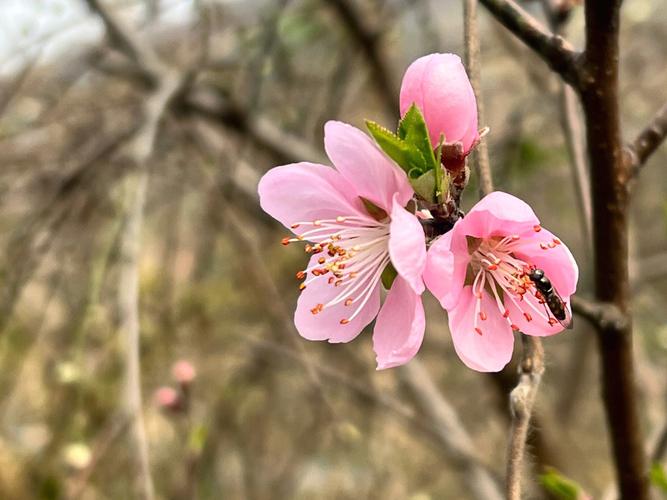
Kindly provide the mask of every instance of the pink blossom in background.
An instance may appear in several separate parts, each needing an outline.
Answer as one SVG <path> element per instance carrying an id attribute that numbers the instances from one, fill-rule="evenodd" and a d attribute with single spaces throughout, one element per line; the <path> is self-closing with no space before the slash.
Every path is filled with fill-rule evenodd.
<path id="1" fill-rule="evenodd" d="M 301 241 L 308 242 L 304 247 L 311 256 L 307 267 L 296 274 L 303 280 L 295 314 L 295 324 L 300 334 L 308 340 L 327 340 L 333 343 L 351 341 L 377 316 L 373 334 L 373 343 L 379 370 L 404 364 L 416 354 L 422 342 L 425 323 L 421 295 L 424 290 L 422 275 L 426 260 L 425 237 L 418 219 L 404 208 L 415 194 L 405 173 L 386 156 L 365 133 L 342 122 L 330 121 L 325 126 L 325 150 L 335 167 L 303 162 L 273 168 L 262 177 L 258 189 L 262 208 L 294 233 L 295 237 L 283 239 L 284 244 Z M 398 274 L 381 308 L 380 303 L 382 273 L 391 262 Z M 377 209 L 369 209 L 361 198 L 371 202 Z"/>
<path id="2" fill-rule="evenodd" d="M 499 371 L 511 360 L 514 340 L 513 329 L 529 335 L 544 336 L 559 333 L 564 328 L 550 313 L 527 274 L 534 268 L 542 269 L 569 309 L 569 298 L 575 291 L 578 278 L 578 268 L 570 251 L 557 237 L 542 227 L 534 212 L 526 203 L 511 195 L 501 192 L 493 192 L 478 202 L 468 214 L 457 222 L 452 230 L 436 240 L 429 249 L 424 278 L 426 285 L 448 312 L 450 329 L 457 354 L 466 365 L 478 371 Z"/>
<path id="3" fill-rule="evenodd" d="M 184 384 L 188 384 L 192 382 L 196 377 L 196 371 L 193 365 L 189 361 L 183 360 L 178 360 L 172 367 L 172 376 L 177 383 Z"/>
<path id="4" fill-rule="evenodd" d="M 402 81 L 400 93 L 400 112 L 402 117 L 414 103 L 420 110 L 426 122 L 433 148 L 439 143 L 440 134 L 444 134 L 446 144 L 462 143 L 464 156 L 475 145 L 479 138 L 476 99 L 471 85 L 460 58 L 456 55 L 435 53 L 421 57 L 413 62 L 406 71 Z"/>
<path id="5" fill-rule="evenodd" d="M 176 408 L 179 404 L 180 397 L 178 391 L 171 387 L 164 386 L 157 389 L 154 394 L 153 398 L 156 405 L 161 408 L 166 409 L 172 409 Z"/>

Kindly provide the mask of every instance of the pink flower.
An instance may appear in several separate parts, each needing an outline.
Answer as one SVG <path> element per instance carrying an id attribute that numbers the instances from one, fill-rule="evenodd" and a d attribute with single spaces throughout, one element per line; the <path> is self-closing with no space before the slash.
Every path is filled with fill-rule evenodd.
<path id="1" fill-rule="evenodd" d="M 422 342 L 424 330 L 424 315 L 421 298 L 424 287 L 422 275 L 426 260 L 425 236 L 418 219 L 404 208 L 415 194 L 406 176 L 361 130 L 340 122 L 330 121 L 325 126 L 325 149 L 335 168 L 305 162 L 276 167 L 263 176 L 259 184 L 260 203 L 264 210 L 294 232 L 295 238 L 284 238 L 283 243 L 306 241 L 305 251 L 312 255 L 306 269 L 298 272 L 297 277 L 306 280 L 299 286 L 302 290 L 295 313 L 295 324 L 300 334 L 308 340 L 327 340 L 331 343 L 352 341 L 377 315 L 373 339 L 379 370 L 404 364 L 416 354 Z M 384 304 L 380 308 L 381 275 L 390 262 L 398 273 Z"/>
<path id="2" fill-rule="evenodd" d="M 453 229 L 435 241 L 429 249 L 424 278 L 426 285 L 448 312 L 450 329 L 457 354 L 466 365 L 478 371 L 499 371 L 510 361 L 513 349 L 513 330 L 519 330 L 528 335 L 545 336 L 561 332 L 563 327 L 550 311 L 528 274 L 535 269 L 542 269 L 562 299 L 569 314 L 569 298 L 575 291 L 578 278 L 578 269 L 573 257 L 562 241 L 543 228 L 531 208 L 524 202 L 506 193 L 494 192 L 482 199 L 464 218 L 457 221 Z"/>
<path id="3" fill-rule="evenodd" d="M 196 371 L 193 365 L 189 361 L 183 360 L 178 360 L 172 367 L 172 375 L 175 381 L 181 384 L 188 384 L 192 382 L 196 377 Z"/>
<path id="4" fill-rule="evenodd" d="M 420 109 L 426 122 L 433 148 L 439 143 L 440 134 L 444 134 L 446 144 L 462 143 L 464 157 L 478 140 L 477 108 L 474 93 L 460 58 L 453 54 L 441 54 L 437 53 L 424 56 L 414 61 L 405 72 L 400 91 L 400 111 L 402 117 L 413 103 Z"/>
<path id="5" fill-rule="evenodd" d="M 180 398 L 179 393 L 173 388 L 168 386 L 164 386 L 157 389 L 154 394 L 153 398 L 157 406 L 163 409 L 168 409 L 173 410 L 179 406 Z"/>

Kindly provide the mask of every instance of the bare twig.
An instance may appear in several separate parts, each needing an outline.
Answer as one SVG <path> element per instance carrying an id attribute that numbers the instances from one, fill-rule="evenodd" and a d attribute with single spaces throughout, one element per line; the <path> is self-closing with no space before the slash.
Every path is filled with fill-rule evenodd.
<path id="1" fill-rule="evenodd" d="M 519 383 L 510 395 L 510 404 L 512 415 L 512 424 L 509 441 L 508 452 L 506 493 L 507 500 L 521 500 L 521 481 L 523 460 L 526 440 L 535 399 L 544 369 L 544 353 L 542 345 L 537 337 L 522 335 L 523 350 L 521 363 L 519 368 L 520 376 Z"/>
<path id="2" fill-rule="evenodd" d="M 575 51 L 571 44 L 558 35 L 550 32 L 533 17 L 512 0 L 479 0 L 495 18 L 544 60 L 552 70 L 559 74 L 566 81 L 575 87 L 579 86 L 579 75 L 577 64 L 579 53 Z"/>
<path id="3" fill-rule="evenodd" d="M 481 82 L 479 56 L 480 49 L 477 28 L 477 0 L 464 0 L 464 35 L 466 67 L 471 81 L 477 104 L 478 124 L 483 127 L 485 122 L 483 100 L 481 94 Z M 493 186 L 488 151 L 487 140 L 483 137 L 473 152 L 473 158 L 479 182 L 480 196 L 486 195 L 493 191 Z"/>
<path id="4" fill-rule="evenodd" d="M 586 319 L 598 329 L 603 329 L 614 328 L 619 329 L 626 328 L 629 320 L 627 316 L 617 306 L 612 303 L 605 303 L 587 299 L 578 295 L 571 297 L 571 306 L 574 313 Z"/>
<path id="5" fill-rule="evenodd" d="M 650 122 L 640 133 L 633 142 L 626 146 L 625 151 L 634 174 L 638 172 L 641 167 L 655 150 L 659 147 L 667 135 L 667 102 L 653 117 Z"/>

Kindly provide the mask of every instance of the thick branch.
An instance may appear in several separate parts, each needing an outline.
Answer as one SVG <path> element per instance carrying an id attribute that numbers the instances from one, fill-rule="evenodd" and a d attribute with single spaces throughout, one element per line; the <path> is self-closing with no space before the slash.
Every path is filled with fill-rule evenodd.
<path id="1" fill-rule="evenodd" d="M 479 0 L 494 17 L 524 43 L 535 52 L 548 64 L 551 69 L 560 75 L 567 82 L 577 89 L 579 85 L 579 78 L 577 64 L 579 53 L 573 49 L 570 43 L 565 40 L 560 36 L 550 32 L 533 17 L 512 0 Z"/>
<path id="2" fill-rule="evenodd" d="M 618 79 L 620 7 L 621 0 L 585 0 L 586 39 L 582 83 L 579 88 L 586 121 L 593 205 L 593 239 L 596 299 L 601 302 L 614 304 L 623 314 L 628 314 L 630 301 L 628 267 L 628 188 L 629 170 L 624 158 L 621 142 L 618 100 Z M 619 491 L 623 500 L 645 500 L 649 497 L 642 437 L 637 402 L 632 344 L 632 328 L 629 320 L 621 324 L 613 324 L 606 328 L 597 328 L 597 337 L 601 355 L 603 396 L 612 442 Z"/>
<path id="3" fill-rule="evenodd" d="M 633 173 L 637 173 L 641 167 L 651 155 L 660 145 L 667 136 L 667 102 L 653 117 L 651 121 L 641 132 L 632 143 L 628 144 L 625 149 L 630 165 L 633 170 Z"/>
<path id="4" fill-rule="evenodd" d="M 522 335 L 523 350 L 520 368 L 520 376 L 519 383 L 510 395 L 510 404 L 512 416 L 512 423 L 508 448 L 506 495 L 507 500 L 521 500 L 521 483 L 523 460 L 525 452 L 525 445 L 534 404 L 537 392 L 544 369 L 544 351 L 539 338 Z"/>

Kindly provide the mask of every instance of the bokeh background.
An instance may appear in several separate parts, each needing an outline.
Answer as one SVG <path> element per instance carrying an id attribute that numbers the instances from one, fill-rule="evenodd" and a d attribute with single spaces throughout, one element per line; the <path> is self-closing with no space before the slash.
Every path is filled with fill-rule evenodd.
<path id="1" fill-rule="evenodd" d="M 377 373 L 368 332 L 346 346 L 301 340 L 290 321 L 299 291 L 294 276 L 307 259 L 298 247 L 279 245 L 286 231 L 259 210 L 255 184 L 274 165 L 323 158 L 323 123 L 337 118 L 362 128 L 365 117 L 393 128 L 398 110 L 397 91 L 403 71 L 414 58 L 433 51 L 463 53 L 461 2 L 430 0 L 120 0 L 101 3 L 183 83 L 165 108 L 147 157 L 138 163 L 130 145 L 144 130 L 147 103 L 153 90 L 134 62 L 105 35 L 104 25 L 83 0 L 1 0 L 0 13 L 0 499 L 140 499 L 146 479 L 131 417 L 132 388 L 140 387 L 146 450 L 156 498 L 249 499 L 476 499 L 471 459 L 492 478 L 502 478 L 508 428 L 507 395 L 516 378 L 514 365 L 496 377 L 467 370 L 453 352 L 444 312 L 427 296 L 427 338 L 414 364 Z M 481 10 L 480 17 L 482 87 L 495 187 L 522 197 L 534 207 L 544 226 L 559 235 L 575 253 L 581 269 L 580 295 L 590 295 L 589 249 L 563 131 L 559 83 L 544 65 Z M 535 475 L 550 465 L 579 483 L 596 498 L 603 498 L 613 479 L 599 388 L 594 339 L 584 320 L 577 320 L 573 330 L 546 340 L 547 370 L 538 398 L 527 473 L 530 498 L 544 498 Z M 667 148 L 655 153 L 638 178 L 632 210 L 631 267 L 642 417 L 651 450 L 665 425 L 667 402 Z M 661 0 L 628 0 L 623 7 L 621 98 L 624 135 L 632 138 L 667 98 L 667 4 Z M 183 387 L 174 380 L 171 367 L 181 359 L 191 363 L 197 376 Z M 566 32 L 575 45 L 581 45 L 583 12 L 575 5 Z M 135 190 L 143 178 L 138 171 L 148 172 L 145 203 L 137 214 Z M 135 312 L 138 316 L 138 340 L 121 328 Z M 464 201 L 468 208 L 477 198 L 474 175 Z M 540 1 L 523 5 L 537 17 L 543 17 Z M 139 378 L 132 368 L 133 348 L 139 348 Z M 138 278 L 138 296 L 132 296 L 132 277 Z"/>

